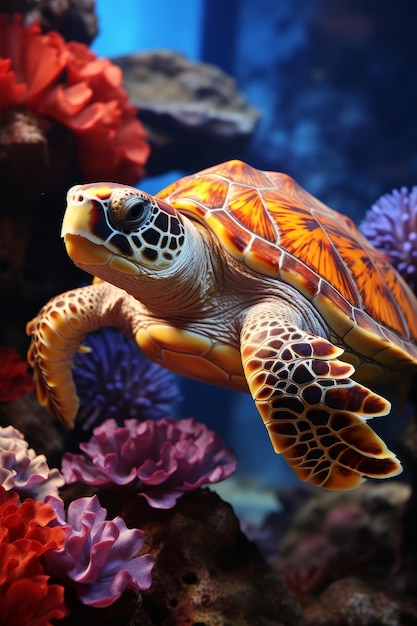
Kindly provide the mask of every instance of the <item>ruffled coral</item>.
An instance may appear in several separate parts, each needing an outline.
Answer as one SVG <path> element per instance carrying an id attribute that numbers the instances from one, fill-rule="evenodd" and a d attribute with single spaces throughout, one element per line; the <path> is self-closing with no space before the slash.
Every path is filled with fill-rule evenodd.
<path id="1" fill-rule="evenodd" d="M 166 418 L 156 421 L 149 420 L 142 422 L 127 420 L 122 428 L 113 420 L 108 420 L 94 430 L 94 434 L 88 443 L 79 444 L 85 455 L 65 453 L 62 464 L 62 472 L 67 483 L 78 481 L 107 488 L 117 485 L 128 487 L 144 497 L 151 506 L 157 508 L 172 508 L 182 494 L 206 484 L 216 483 L 230 476 L 236 469 L 236 459 L 232 450 L 224 446 L 220 437 L 205 426 L 190 418 L 179 420 Z"/>
<path id="2" fill-rule="evenodd" d="M 2 626 L 20 626 L 25 623 L 34 626 L 50 626 L 51 620 L 62 619 L 68 612 L 64 603 L 64 586 L 49 583 L 49 576 L 45 571 L 41 561 L 42 556 L 52 549 L 61 549 L 65 541 L 65 532 L 58 526 L 50 528 L 49 523 L 56 517 L 51 505 L 27 499 L 20 507 L 17 494 L 6 491 L 0 486 L 0 617 Z"/>
<path id="3" fill-rule="evenodd" d="M 44 455 L 36 455 L 35 451 L 29 447 L 22 433 L 11 426 L 0 428 L 0 483 L 7 491 L 12 490 L 18 493 L 22 499 L 30 497 L 36 500 L 41 500 L 48 494 L 57 495 L 59 487 L 64 484 L 64 479 L 57 468 L 49 469 Z"/>
<path id="4" fill-rule="evenodd" d="M 65 545 L 62 549 L 48 552 L 45 556 L 45 561 L 48 572 L 54 573 L 56 577 L 67 582 L 73 587 L 78 598 L 85 604 L 96 607 L 105 607 L 110 605 L 121 596 L 126 587 L 142 590 L 147 589 L 151 586 L 151 572 L 154 562 L 150 555 L 137 556 L 144 545 L 144 533 L 138 529 L 128 529 L 122 519 L 118 517 L 110 521 L 106 521 L 106 510 L 101 507 L 97 496 L 81 498 L 71 502 L 65 515 L 63 501 L 51 496 L 45 499 L 55 510 L 59 524 L 67 536 Z"/>
<path id="5" fill-rule="evenodd" d="M 20 15 L 10 19 L 5 15 L 0 13 L 0 112 L 13 107 L 29 107 L 42 116 L 53 118 L 72 130 L 77 137 L 79 165 L 85 177 L 90 179 L 109 178 L 134 185 L 143 175 L 145 162 L 150 154 L 143 127 L 137 119 L 135 107 L 129 103 L 127 93 L 122 87 L 122 75 L 120 69 L 106 59 L 99 59 L 83 44 L 76 42 L 66 43 L 60 35 L 53 31 L 42 35 L 38 25 L 24 26 Z"/>
<path id="6" fill-rule="evenodd" d="M 161 418 L 172 413 L 172 407 L 182 398 L 172 373 L 147 359 L 139 352 L 136 345 L 119 331 L 111 328 L 103 328 L 102 330 L 89 335 L 83 343 L 91 349 L 89 353 L 77 353 L 74 358 L 74 379 L 80 400 L 80 410 L 77 417 L 77 422 L 83 430 L 88 431 L 109 418 L 114 418 L 121 426 L 125 419 L 136 418 L 140 420 Z"/>
<path id="7" fill-rule="evenodd" d="M 11 348 L 4 346 L 0 346 L 0 402 L 8 402 L 20 397 L 29 392 L 34 390 L 34 385 L 32 377 L 28 372 L 28 367 L 26 362 L 22 360 L 18 353 Z M 1 84 L 0 86 L 0 95 L 1 93 Z"/>
<path id="8" fill-rule="evenodd" d="M 376 248 L 386 253 L 390 262 L 404 278 L 414 292 L 417 293 L 417 185 L 410 190 L 405 187 L 395 189 L 390 193 L 382 195 L 367 212 L 360 226 L 361 231 Z"/>

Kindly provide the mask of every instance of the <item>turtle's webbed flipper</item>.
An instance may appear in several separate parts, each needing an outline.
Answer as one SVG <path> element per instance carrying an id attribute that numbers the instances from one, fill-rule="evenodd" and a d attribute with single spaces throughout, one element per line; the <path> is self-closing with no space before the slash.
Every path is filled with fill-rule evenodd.
<path id="1" fill-rule="evenodd" d="M 39 402 L 45 406 L 68 427 L 72 427 L 79 405 L 71 369 L 73 356 L 76 351 L 83 348 L 80 344 L 88 333 L 99 328 L 101 324 L 97 312 L 100 308 L 96 305 L 100 299 L 101 285 L 93 285 L 69 291 L 52 299 L 43 307 L 35 318 L 27 324 L 27 334 L 31 336 L 31 342 L 28 352 L 28 360 L 34 371 L 34 378 Z"/>
<path id="2" fill-rule="evenodd" d="M 367 424 L 366 418 L 388 414 L 390 403 L 350 378 L 354 371 L 353 366 L 338 359 L 344 351 L 324 339 L 310 334 L 276 318 L 266 309 L 264 314 L 259 310 L 248 315 L 242 331 L 241 342 L 242 362 L 250 390 L 268 431 L 275 451 L 281 453 L 300 479 L 328 489 L 350 489 L 361 483 L 364 477 L 383 478 L 401 473 L 401 465 L 395 456 Z"/>

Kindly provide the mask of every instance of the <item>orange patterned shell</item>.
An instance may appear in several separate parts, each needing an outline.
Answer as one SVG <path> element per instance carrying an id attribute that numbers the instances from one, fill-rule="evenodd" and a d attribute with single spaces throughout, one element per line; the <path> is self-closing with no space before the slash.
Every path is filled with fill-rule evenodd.
<path id="1" fill-rule="evenodd" d="M 282 173 L 259 171 L 240 161 L 234 160 L 207 169 L 194 175 L 184 177 L 157 194 L 180 212 L 193 217 L 206 224 L 217 236 L 222 244 L 231 255 L 256 271 L 291 284 L 313 303 L 333 329 L 341 336 L 352 326 L 358 326 L 366 331 L 364 338 L 392 342 L 417 361 L 417 301 L 410 289 L 382 254 L 375 249 L 360 233 L 351 219 L 329 208 L 300 187 L 290 176 Z"/>

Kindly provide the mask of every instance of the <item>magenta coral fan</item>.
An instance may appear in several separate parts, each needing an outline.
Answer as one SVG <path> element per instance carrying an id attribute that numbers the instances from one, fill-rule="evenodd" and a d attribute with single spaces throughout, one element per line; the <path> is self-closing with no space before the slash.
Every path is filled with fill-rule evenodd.
<path id="1" fill-rule="evenodd" d="M 49 495 L 45 500 L 56 512 L 58 523 L 65 532 L 67 537 L 64 547 L 59 550 L 49 551 L 44 557 L 45 568 L 47 572 L 68 583 L 73 587 L 77 596 L 84 604 L 96 607 L 107 607 L 119 598 L 127 587 L 141 590 L 148 589 L 151 585 L 151 571 L 155 562 L 149 554 L 137 556 L 144 544 L 144 533 L 138 529 L 128 529 L 120 516 L 106 522 L 106 509 L 102 508 L 96 496 L 80 498 L 70 503 L 66 514 L 62 500 Z"/>
<path id="2" fill-rule="evenodd" d="M 78 481 L 107 488 L 117 485 L 130 488 L 146 499 L 150 506 L 157 508 L 172 508 L 183 493 L 197 488 L 205 484 L 216 483 L 230 476 L 236 469 L 236 459 L 232 450 L 224 446 L 220 436 L 192 418 L 179 420 L 164 418 L 156 421 L 152 420 L 141 422 L 134 419 L 126 420 L 123 427 L 118 426 L 115 420 L 108 420 L 94 430 L 94 434 L 88 442 L 79 445 L 85 455 L 66 453 L 63 458 L 62 471 L 67 484 Z"/>
<path id="3" fill-rule="evenodd" d="M 11 426 L 0 428 L 0 483 L 7 491 L 12 490 L 18 493 L 21 499 L 30 497 L 36 500 L 42 500 L 47 494 L 58 495 L 58 488 L 64 484 L 64 479 L 57 468 L 50 469 L 44 455 L 36 455 L 35 451 L 29 447 L 21 432 Z"/>

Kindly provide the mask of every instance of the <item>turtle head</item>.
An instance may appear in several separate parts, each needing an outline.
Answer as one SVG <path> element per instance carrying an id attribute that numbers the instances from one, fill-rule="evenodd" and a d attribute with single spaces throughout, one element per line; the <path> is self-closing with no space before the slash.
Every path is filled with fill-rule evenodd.
<path id="1" fill-rule="evenodd" d="M 186 229 L 183 218 L 168 203 L 135 188 L 113 183 L 96 183 L 75 186 L 70 189 L 67 195 L 67 208 L 63 219 L 62 232 L 68 253 L 75 264 L 88 272 L 108 280 L 112 273 L 134 276 L 156 272 L 169 268 L 175 264 L 183 247 Z"/>

